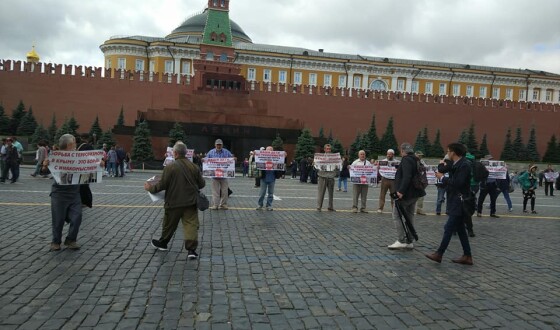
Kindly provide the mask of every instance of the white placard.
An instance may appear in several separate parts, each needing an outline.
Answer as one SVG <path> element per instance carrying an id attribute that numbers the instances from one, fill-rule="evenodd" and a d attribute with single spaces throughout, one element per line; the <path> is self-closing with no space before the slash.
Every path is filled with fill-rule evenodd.
<path id="1" fill-rule="evenodd" d="M 173 154 L 173 148 L 171 147 L 167 147 L 166 156 L 166 157 L 163 164 L 164 167 L 174 162 L 175 160 Z M 191 162 L 193 161 L 194 149 L 187 149 L 186 158 L 190 160 Z"/>
<path id="2" fill-rule="evenodd" d="M 353 184 L 365 184 L 376 183 L 378 173 L 377 171 L 377 167 L 372 164 L 368 164 L 364 165 L 349 165 L 348 168 L 350 172 L 350 182 Z"/>
<path id="3" fill-rule="evenodd" d="M 100 164 L 104 154 L 103 150 L 77 151 L 65 151 L 57 150 L 51 152 L 48 157 L 49 163 L 48 167 L 57 184 L 62 185 L 70 185 L 92 183 L 100 183 L 102 180 L 103 169 Z"/>
<path id="4" fill-rule="evenodd" d="M 489 160 L 481 160 L 481 164 L 483 164 L 489 172 L 488 180 L 489 179 L 503 180 L 506 179 L 507 168 L 505 162 L 501 161 Z"/>
<path id="5" fill-rule="evenodd" d="M 210 178 L 235 178 L 235 158 L 205 158 L 203 165 L 203 177 Z"/>
<path id="6" fill-rule="evenodd" d="M 340 170 L 342 166 L 342 160 L 339 153 L 314 153 L 314 160 L 313 164 L 315 168 L 320 171 L 331 171 Z"/>
<path id="7" fill-rule="evenodd" d="M 435 185 L 437 181 L 437 179 L 435 175 L 435 172 L 437 172 L 437 165 L 425 165 L 426 170 L 426 174 L 429 186 L 430 185 Z"/>
<path id="8" fill-rule="evenodd" d="M 388 179 L 394 180 L 398 165 L 400 164 L 400 161 L 389 161 L 383 160 L 378 162 L 379 168 L 378 170 L 381 176 Z"/>
<path id="9" fill-rule="evenodd" d="M 286 155 L 285 151 L 276 151 L 258 150 L 254 150 L 255 160 L 255 165 L 258 170 L 285 170 L 285 155 Z"/>
<path id="10" fill-rule="evenodd" d="M 559 172 L 545 172 L 544 174 L 546 182 L 554 182 L 559 176 Z"/>

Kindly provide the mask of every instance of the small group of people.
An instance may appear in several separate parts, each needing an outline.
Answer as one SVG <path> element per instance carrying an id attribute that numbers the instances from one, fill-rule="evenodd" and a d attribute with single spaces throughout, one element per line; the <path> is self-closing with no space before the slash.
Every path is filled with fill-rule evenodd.
<path id="1" fill-rule="evenodd" d="M 111 177 L 124 177 L 126 170 L 132 171 L 131 161 L 130 157 L 130 153 L 124 151 L 123 147 L 119 145 L 109 147 L 104 143 L 102 148 L 105 154 L 104 160 L 105 160 L 107 174 Z"/>

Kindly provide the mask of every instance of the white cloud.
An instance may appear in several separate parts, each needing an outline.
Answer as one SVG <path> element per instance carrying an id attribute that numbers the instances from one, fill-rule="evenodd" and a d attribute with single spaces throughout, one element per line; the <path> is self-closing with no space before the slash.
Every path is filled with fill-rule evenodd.
<path id="1" fill-rule="evenodd" d="M 542 70 L 560 74 L 560 32 L 557 15 L 560 10 L 560 1 L 552 0 L 493 0 L 454 1 L 444 0 L 371 0 L 352 5 L 340 0 L 309 1 L 305 0 L 232 0 L 230 15 L 256 43 L 274 44 L 315 49 L 322 48 L 329 52 L 411 59 Z M 121 1 L 99 0 L 94 1 L 44 0 L 40 6 L 29 0 L 4 0 L 0 17 L 0 59 L 23 59 L 34 43 L 43 61 L 60 63 L 102 66 L 104 60 L 98 46 L 113 35 L 140 35 L 164 37 L 191 15 L 201 11 L 206 6 L 206 0 Z"/>

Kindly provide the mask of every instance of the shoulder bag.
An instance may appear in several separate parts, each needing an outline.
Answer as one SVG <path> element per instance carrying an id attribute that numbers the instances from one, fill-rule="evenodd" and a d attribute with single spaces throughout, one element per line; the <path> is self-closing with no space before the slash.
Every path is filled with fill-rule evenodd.
<path id="1" fill-rule="evenodd" d="M 208 209 L 210 204 L 210 203 L 206 195 L 201 191 L 198 188 L 190 179 L 188 175 L 186 166 L 181 162 L 179 162 L 182 169 L 186 179 L 188 183 L 192 185 L 198 192 L 197 199 L 197 207 L 200 211 L 204 211 Z"/>

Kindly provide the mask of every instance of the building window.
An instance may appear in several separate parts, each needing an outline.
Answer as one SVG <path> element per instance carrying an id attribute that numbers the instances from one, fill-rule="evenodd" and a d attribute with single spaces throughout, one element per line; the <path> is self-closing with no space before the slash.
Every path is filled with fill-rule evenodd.
<path id="1" fill-rule="evenodd" d="M 228 57 L 227 53 L 222 53 L 220 56 L 220 61 L 222 62 L 226 62 L 228 61 Z"/>
<path id="2" fill-rule="evenodd" d="M 223 7 L 225 7 L 225 0 L 221 0 L 220 6 Z"/>
<path id="3" fill-rule="evenodd" d="M 191 71 L 191 66 L 190 62 L 183 62 L 182 64 L 182 68 L 181 73 L 186 75 L 190 75 Z"/>
<path id="4" fill-rule="evenodd" d="M 551 90 L 547 90 L 546 93 L 546 100 L 547 102 L 551 102 L 552 100 L 552 92 Z"/>
<path id="5" fill-rule="evenodd" d="M 166 60 L 165 63 L 165 73 L 173 73 L 173 61 L 171 60 Z"/>
<path id="6" fill-rule="evenodd" d="M 270 69 L 264 69 L 263 72 L 263 81 L 266 82 L 270 82 L 271 80 L 271 74 L 272 74 Z"/>
<path id="7" fill-rule="evenodd" d="M 404 91 L 405 80 L 402 79 L 398 79 L 397 82 L 397 91 Z"/>
<path id="8" fill-rule="evenodd" d="M 519 93 L 519 101 L 523 101 L 526 100 L 526 90 L 520 90 Z"/>
<path id="9" fill-rule="evenodd" d="M 492 97 L 495 99 L 499 99 L 500 97 L 500 88 L 494 87 L 492 93 Z"/>
<path id="10" fill-rule="evenodd" d="M 314 86 L 318 85 L 317 84 L 317 74 L 315 73 L 310 73 L 309 76 L 309 85 Z"/>
<path id="11" fill-rule="evenodd" d="M 454 84 L 453 87 L 453 96 L 460 96 L 460 85 L 458 84 Z"/>
<path id="12" fill-rule="evenodd" d="M 298 85 L 302 84 L 302 73 L 300 72 L 295 72 L 294 75 L 294 84 Z"/>
<path id="13" fill-rule="evenodd" d="M 345 88 L 346 86 L 346 77 L 345 75 L 341 75 L 340 77 L 339 75 L 338 83 L 338 87 L 341 88 Z"/>
<path id="14" fill-rule="evenodd" d="M 218 5 L 218 0 L 213 0 L 213 6 L 217 7 Z"/>
<path id="15" fill-rule="evenodd" d="M 433 92 L 433 83 L 431 82 L 426 82 L 425 87 L 425 93 L 428 94 L 432 94 Z"/>
<path id="16" fill-rule="evenodd" d="M 285 84 L 287 80 L 286 78 L 287 76 L 287 72 L 285 71 L 280 71 L 279 74 L 279 83 L 281 83 Z"/>
<path id="17" fill-rule="evenodd" d="M 138 71 L 144 71 L 144 60 L 140 60 L 138 58 L 135 63 L 135 70 Z"/>
<path id="18" fill-rule="evenodd" d="M 485 86 L 481 86 L 479 89 L 479 97 L 484 98 L 488 97 L 487 96 L 487 88 Z"/>
<path id="19" fill-rule="evenodd" d="M 506 91 L 506 99 L 508 100 L 512 100 L 513 90 L 512 88 L 507 88 Z"/>
<path id="20" fill-rule="evenodd" d="M 256 69 L 254 68 L 248 68 L 248 71 L 247 80 L 252 81 L 254 81 L 256 77 Z"/>
<path id="21" fill-rule="evenodd" d="M 354 78 L 354 82 L 353 87 L 357 89 L 360 88 L 361 88 L 361 76 L 355 76 Z"/>
<path id="22" fill-rule="evenodd" d="M 214 53 L 210 51 L 208 51 L 206 55 L 206 60 L 211 61 L 215 60 L 214 59 Z"/>
<path id="23" fill-rule="evenodd" d="M 324 77 L 324 86 L 327 87 L 331 87 L 332 81 L 332 75 L 330 74 L 325 74 Z"/>
<path id="24" fill-rule="evenodd" d="M 413 81 L 411 85 L 411 92 L 414 93 L 418 93 L 419 88 L 417 87 L 419 86 L 418 81 Z"/>
<path id="25" fill-rule="evenodd" d="M 473 87 L 472 85 L 468 85 L 466 88 L 466 96 L 469 97 L 473 97 L 474 93 L 473 95 Z"/>
<path id="26" fill-rule="evenodd" d="M 118 69 L 120 69 L 125 70 L 126 68 L 126 59 L 124 58 L 118 58 Z"/>
<path id="27" fill-rule="evenodd" d="M 106 62 L 106 68 L 111 68 L 111 63 L 112 65 L 111 60 L 112 59 L 107 59 Z"/>
<path id="28" fill-rule="evenodd" d="M 534 90 L 533 91 L 533 101 L 539 100 L 539 96 L 540 92 L 539 94 L 540 91 L 537 89 L 536 89 Z"/>
<path id="29" fill-rule="evenodd" d="M 387 90 L 387 84 L 383 81 L 379 79 L 375 80 L 371 83 L 371 89 L 377 91 L 383 91 Z"/>
<path id="30" fill-rule="evenodd" d="M 444 83 L 440 83 L 439 86 L 439 95 L 445 95 L 447 94 L 446 89 L 446 84 Z"/>

